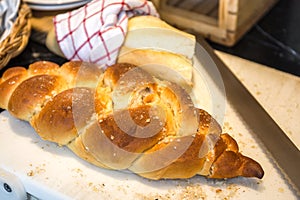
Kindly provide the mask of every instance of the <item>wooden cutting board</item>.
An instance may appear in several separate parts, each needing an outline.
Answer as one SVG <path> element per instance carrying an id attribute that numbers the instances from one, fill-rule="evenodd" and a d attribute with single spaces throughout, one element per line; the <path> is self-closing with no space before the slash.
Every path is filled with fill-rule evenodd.
<path id="1" fill-rule="evenodd" d="M 237 141 L 241 150 L 244 154 L 254 158 L 262 165 L 266 173 L 262 180 L 255 179 L 239 178 L 224 180 L 210 180 L 200 176 L 185 180 L 170 180 L 150 181 L 125 171 L 115 171 L 98 168 L 78 158 L 68 149 L 40 139 L 28 123 L 12 118 L 7 111 L 0 113 L 0 168 L 16 177 L 23 185 L 27 192 L 39 198 L 46 199 L 131 199 L 151 200 L 156 199 L 162 200 L 175 199 L 259 199 L 264 200 L 270 197 L 284 200 L 297 199 L 297 197 L 273 162 L 264 148 L 256 139 L 237 113 L 233 105 L 227 104 L 226 109 L 223 130 L 233 136 Z M 299 96 L 296 92 L 300 82 L 299 78 L 220 52 L 216 52 L 274 118 L 292 140 L 299 146 L 299 137 L 296 133 L 300 130 L 297 121 L 300 113 L 299 102 Z M 2 175 L 0 170 L 0 180 Z"/>

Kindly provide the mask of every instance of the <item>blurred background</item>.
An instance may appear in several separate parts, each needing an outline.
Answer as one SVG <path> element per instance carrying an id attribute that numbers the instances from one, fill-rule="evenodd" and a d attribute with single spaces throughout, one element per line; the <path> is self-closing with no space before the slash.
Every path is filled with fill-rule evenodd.
<path id="1" fill-rule="evenodd" d="M 300 24 L 300 0 L 278 0 L 268 11 L 264 13 L 260 19 L 254 24 L 251 27 L 233 46 L 228 46 L 217 43 L 207 39 L 208 43 L 215 49 L 231 54 L 274 68 L 295 75 L 300 76 Z M 7 67 L 11 66 L 20 65 L 26 66 L 36 60 L 44 59 L 61 63 L 65 62 L 65 60 L 54 55 L 44 46 L 39 41 L 36 35 L 32 34 L 28 44 L 24 51 L 16 58 L 12 59 L 7 65 Z"/>
<path id="2" fill-rule="evenodd" d="M 300 76 L 300 4 L 300 0 L 279 0 L 272 9 L 253 26 L 248 33 L 246 33 L 236 45 L 232 47 L 228 47 L 211 42 L 210 43 L 214 48 L 252 61 L 272 67 L 285 72 Z"/>

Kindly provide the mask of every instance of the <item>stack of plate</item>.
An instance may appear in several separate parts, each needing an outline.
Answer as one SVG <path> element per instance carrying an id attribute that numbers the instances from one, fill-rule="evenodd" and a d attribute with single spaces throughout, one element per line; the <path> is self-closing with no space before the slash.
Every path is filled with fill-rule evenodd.
<path id="1" fill-rule="evenodd" d="M 38 0 L 22 0 L 27 3 L 29 7 L 34 10 L 53 11 L 60 10 L 64 10 L 76 8 L 82 6 L 91 1 L 92 0 L 42 0 L 44 1 Z"/>

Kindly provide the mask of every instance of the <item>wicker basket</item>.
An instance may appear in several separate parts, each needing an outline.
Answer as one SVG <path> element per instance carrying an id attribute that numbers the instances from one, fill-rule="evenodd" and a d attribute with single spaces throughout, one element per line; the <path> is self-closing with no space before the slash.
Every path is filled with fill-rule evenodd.
<path id="1" fill-rule="evenodd" d="M 29 18 L 31 17 L 31 9 L 26 4 L 22 3 L 19 10 L 18 16 L 15 21 L 13 25 L 12 30 L 9 36 L 3 40 L 0 44 L 0 69 L 1 69 L 6 66 L 6 65 L 10 60 L 10 59 L 15 57 L 21 53 L 27 45 L 30 34 L 31 28 L 31 26 L 29 22 Z"/>

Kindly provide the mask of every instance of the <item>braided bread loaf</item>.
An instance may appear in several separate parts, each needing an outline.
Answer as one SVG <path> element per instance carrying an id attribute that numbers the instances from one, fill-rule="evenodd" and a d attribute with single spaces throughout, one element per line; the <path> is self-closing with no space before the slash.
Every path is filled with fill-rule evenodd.
<path id="1" fill-rule="evenodd" d="M 198 174 L 211 178 L 229 178 L 238 176 L 262 178 L 264 174 L 263 170 L 259 163 L 239 153 L 238 146 L 235 140 L 227 134 L 223 134 L 219 124 L 205 111 L 194 107 L 193 103 L 188 93 L 177 84 L 157 79 L 142 69 L 131 64 L 123 63 L 118 63 L 103 70 L 94 65 L 76 61 L 66 63 L 61 66 L 51 62 L 41 61 L 30 64 L 29 69 L 18 67 L 8 69 L 0 80 L 0 107 L 6 109 L 15 117 L 29 122 L 42 139 L 63 145 L 67 145 L 76 155 L 99 167 L 118 170 L 127 169 L 139 175 L 150 179 L 175 178 L 189 178 Z"/>

